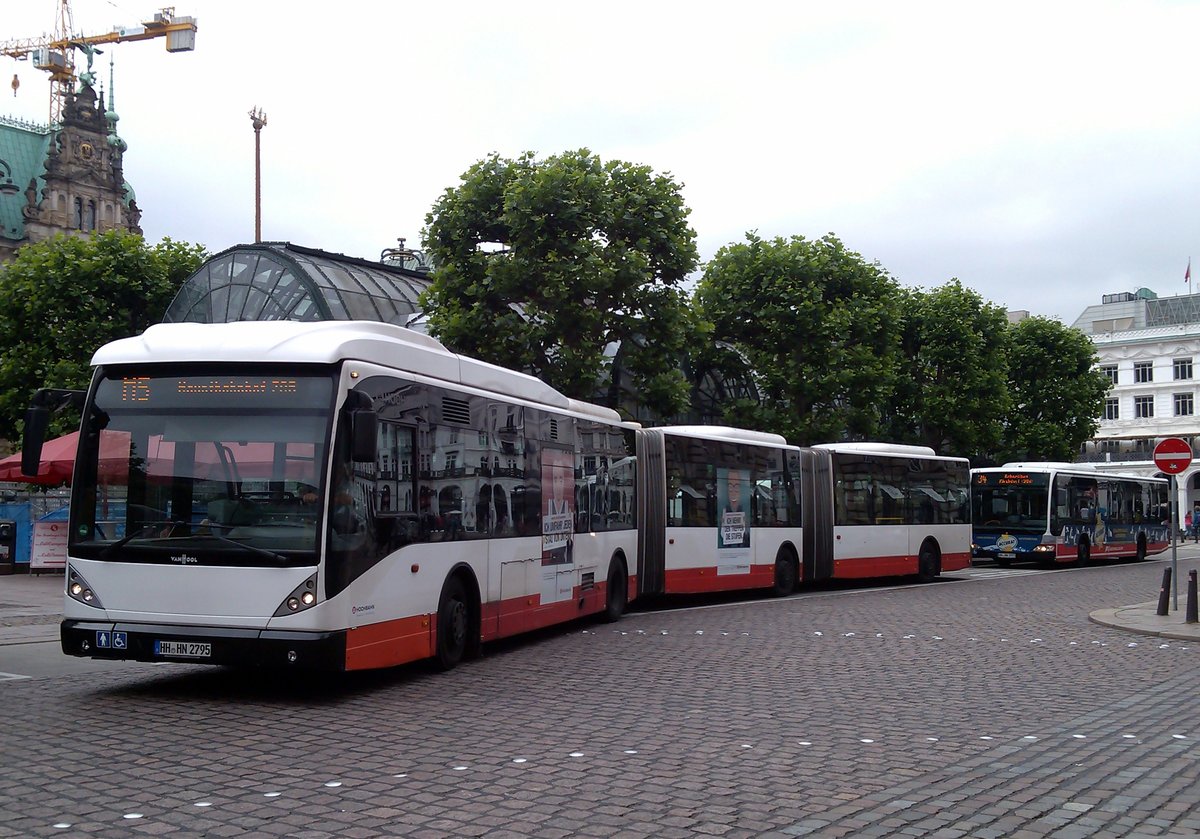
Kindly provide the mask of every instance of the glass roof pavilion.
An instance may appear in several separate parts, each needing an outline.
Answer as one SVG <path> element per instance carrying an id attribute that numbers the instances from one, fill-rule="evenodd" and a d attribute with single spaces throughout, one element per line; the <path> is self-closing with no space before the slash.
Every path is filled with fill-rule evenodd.
<path id="1" fill-rule="evenodd" d="M 427 271 L 416 257 L 379 263 L 282 242 L 267 242 L 234 246 L 210 258 L 186 281 L 170 304 L 163 318 L 164 322 L 224 322 L 258 320 L 370 320 L 410 326 L 421 314 L 418 296 L 428 285 Z"/>

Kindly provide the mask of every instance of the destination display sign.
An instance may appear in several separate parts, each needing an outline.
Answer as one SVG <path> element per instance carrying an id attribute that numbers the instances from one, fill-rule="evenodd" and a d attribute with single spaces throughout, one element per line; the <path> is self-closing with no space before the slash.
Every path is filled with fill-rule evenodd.
<path id="1" fill-rule="evenodd" d="M 188 375 L 184 376 L 125 376 L 101 380 L 97 403 L 112 405 L 119 404 L 132 407 L 178 408 L 182 409 L 241 403 L 261 408 L 288 407 L 299 405 L 322 405 L 331 397 L 332 383 L 329 377 L 286 377 L 267 375 Z"/>
<path id="2" fill-rule="evenodd" d="M 986 486 L 999 487 L 1043 487 L 1048 485 L 1048 475 L 1043 473 L 1019 472 L 984 472 L 976 473 L 973 477 L 974 485 L 982 487 Z"/>

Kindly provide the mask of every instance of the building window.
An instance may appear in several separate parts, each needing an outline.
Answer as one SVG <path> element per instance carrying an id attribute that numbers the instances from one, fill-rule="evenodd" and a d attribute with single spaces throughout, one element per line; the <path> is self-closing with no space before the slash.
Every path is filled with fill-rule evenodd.
<path id="1" fill-rule="evenodd" d="M 1120 418 L 1119 413 L 1119 400 L 1115 398 L 1110 398 L 1105 400 L 1104 411 L 1104 420 L 1117 420 Z"/>
<path id="2" fill-rule="evenodd" d="M 1135 383 L 1145 383 L 1153 381 L 1153 362 L 1139 362 L 1134 364 L 1134 379 Z"/>
<path id="3" fill-rule="evenodd" d="M 1192 416 L 1194 413 L 1194 403 L 1193 394 L 1190 393 L 1174 394 L 1174 412 L 1175 416 Z"/>
<path id="4" fill-rule="evenodd" d="M 1154 416 L 1154 396 L 1138 396 L 1134 398 L 1135 418 L 1149 418 Z"/>
<path id="5" fill-rule="evenodd" d="M 1177 358 L 1173 360 L 1174 380 L 1191 380 L 1193 377 L 1193 367 L 1192 358 Z"/>
<path id="6" fill-rule="evenodd" d="M 1099 368 L 1101 372 L 1107 376 L 1112 386 L 1117 386 L 1119 379 L 1117 365 L 1104 365 Z"/>

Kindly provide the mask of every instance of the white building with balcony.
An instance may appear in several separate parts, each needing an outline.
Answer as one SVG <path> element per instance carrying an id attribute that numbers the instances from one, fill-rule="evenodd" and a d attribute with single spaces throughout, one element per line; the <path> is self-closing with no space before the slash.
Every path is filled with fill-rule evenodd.
<path id="1" fill-rule="evenodd" d="M 1180 437 L 1190 442 L 1195 453 L 1200 442 L 1200 323 L 1200 293 L 1160 299 L 1146 288 L 1137 291 L 1105 295 L 1100 304 L 1088 307 L 1072 325 L 1090 336 L 1096 347 L 1100 368 L 1112 382 L 1095 438 L 1084 445 L 1079 460 L 1101 468 L 1147 475 L 1160 475 L 1152 460 L 1153 447 L 1165 437 Z M 1200 460 L 1178 476 L 1180 512 L 1200 506 Z"/>

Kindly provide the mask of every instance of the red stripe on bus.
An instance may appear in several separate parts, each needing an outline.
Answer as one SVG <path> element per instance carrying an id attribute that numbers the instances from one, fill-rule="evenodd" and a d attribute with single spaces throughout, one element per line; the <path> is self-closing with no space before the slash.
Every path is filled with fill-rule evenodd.
<path id="1" fill-rule="evenodd" d="M 913 555 L 899 555 L 897 556 L 880 556 L 842 559 L 834 560 L 833 578 L 863 578 L 912 575 L 917 573 L 917 557 Z"/>
<path id="2" fill-rule="evenodd" d="M 962 570 L 971 567 L 971 555 L 970 551 L 956 553 L 952 552 L 942 554 L 941 571 L 945 572 Z"/>
<path id="3" fill-rule="evenodd" d="M 669 570 L 665 571 L 664 594 L 685 594 L 706 593 L 733 590 L 771 587 L 774 582 L 774 565 L 752 565 L 749 573 L 719 575 L 716 567 Z"/>
<path id="4" fill-rule="evenodd" d="M 434 653 L 433 615 L 421 615 L 387 621 L 349 629 L 346 638 L 346 670 L 353 670 L 388 667 L 428 658 Z"/>
<path id="5" fill-rule="evenodd" d="M 389 667 L 429 658 L 437 648 L 436 613 L 396 619 L 350 629 L 347 634 L 346 669 L 353 670 Z M 602 582 L 588 589 L 575 585 L 570 599 L 542 605 L 539 593 L 482 604 L 482 640 L 487 641 L 518 634 L 603 611 L 606 605 L 607 583 Z M 627 581 L 627 599 L 631 601 L 637 594 L 637 576 L 630 576 Z"/>

